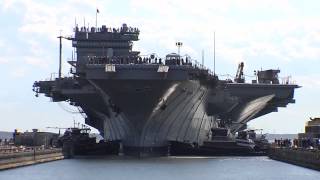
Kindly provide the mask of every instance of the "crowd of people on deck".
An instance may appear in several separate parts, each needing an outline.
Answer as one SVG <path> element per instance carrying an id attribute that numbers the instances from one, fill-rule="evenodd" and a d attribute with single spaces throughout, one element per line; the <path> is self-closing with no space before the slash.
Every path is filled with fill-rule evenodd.
<path id="1" fill-rule="evenodd" d="M 279 147 L 291 147 L 292 145 L 291 139 L 275 139 L 275 141 L 274 141 L 278 148 Z"/>
<path id="2" fill-rule="evenodd" d="M 301 138 L 297 139 L 292 139 L 294 140 L 288 139 L 275 139 L 275 141 L 274 142 L 277 147 L 287 147 L 287 148 L 291 147 L 296 148 L 313 149 L 319 149 L 320 151 L 320 138 Z"/>
<path id="3" fill-rule="evenodd" d="M 133 56 L 123 57 L 119 56 L 107 57 L 103 56 L 105 57 L 89 57 L 88 64 L 157 64 L 176 65 L 192 65 L 192 64 L 188 58 L 181 58 L 166 60 L 164 61 L 160 58 L 154 57 L 156 58 L 146 57 Z"/>
<path id="4" fill-rule="evenodd" d="M 75 33 L 76 32 L 92 32 L 90 33 L 96 32 L 100 32 L 117 33 L 132 33 L 139 34 L 140 32 L 141 31 L 137 28 L 125 26 L 123 26 L 119 28 L 115 28 L 107 27 L 104 25 L 101 27 L 84 27 L 84 26 L 79 28 L 78 25 L 74 28 Z"/>
<path id="5" fill-rule="evenodd" d="M 89 60 L 89 64 L 163 64 L 163 62 L 161 58 L 156 58 L 152 59 L 148 57 L 121 57 L 115 56 L 110 58 L 108 57 L 90 57 Z"/>

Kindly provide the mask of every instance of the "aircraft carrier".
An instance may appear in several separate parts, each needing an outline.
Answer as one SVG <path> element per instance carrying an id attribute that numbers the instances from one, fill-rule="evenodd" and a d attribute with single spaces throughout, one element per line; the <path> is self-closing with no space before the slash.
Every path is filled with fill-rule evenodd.
<path id="1" fill-rule="evenodd" d="M 132 51 L 133 41 L 137 41 L 141 30 L 123 24 L 120 28 L 110 28 L 104 25 L 100 27 L 74 27 L 74 36 L 68 37 L 59 36 L 60 42 L 60 58 L 59 77 L 44 81 L 36 81 L 33 86 L 36 95 L 41 94 L 51 98 L 53 102 L 65 101 L 78 108 L 80 113 L 85 114 L 85 123 L 96 128 L 108 142 L 121 142 L 125 154 L 167 154 L 169 142 L 176 142 L 194 145 L 202 145 L 204 141 L 210 140 L 215 128 L 227 128 L 231 135 L 244 129 L 248 121 L 272 112 L 277 112 L 278 107 L 285 107 L 290 103 L 294 103 L 294 89 L 300 87 L 287 81 L 280 83 L 278 76 L 279 70 L 272 70 L 256 71 L 257 79 L 249 83 L 245 83 L 243 71 L 244 63 L 239 64 L 238 71 L 235 79 L 220 80 L 218 76 L 188 56 L 172 53 L 162 57 L 155 54 L 144 56 L 137 51 Z M 71 67 L 71 75 L 67 77 L 61 77 L 61 39 L 69 39 L 76 50 L 76 54 L 69 63 Z"/>

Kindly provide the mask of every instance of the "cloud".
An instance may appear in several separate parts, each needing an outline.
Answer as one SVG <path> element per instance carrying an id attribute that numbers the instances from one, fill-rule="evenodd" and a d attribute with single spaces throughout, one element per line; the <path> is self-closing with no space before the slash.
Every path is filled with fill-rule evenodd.
<path id="1" fill-rule="evenodd" d="M 50 61 L 48 63 L 47 59 L 44 59 L 44 57 L 30 56 L 28 57 L 24 57 L 25 62 L 29 65 L 30 65 L 40 68 L 48 68 L 51 63 L 49 63 Z"/>
<path id="2" fill-rule="evenodd" d="M 144 19 L 143 24 L 148 27 L 143 30 L 144 38 L 149 38 L 153 41 L 157 39 L 162 44 L 169 49 L 169 42 L 179 38 L 183 40 L 198 37 L 197 45 L 190 46 L 197 46 L 201 45 L 208 49 L 212 49 L 212 32 L 216 30 L 218 39 L 217 50 L 222 58 L 233 63 L 239 59 L 244 59 L 249 56 L 263 55 L 273 57 L 280 60 L 289 61 L 300 59 L 316 59 L 319 55 L 319 45 L 315 46 L 312 42 L 316 39 L 308 37 L 320 31 L 320 26 L 317 22 L 318 17 L 305 18 L 299 15 L 296 7 L 288 1 L 283 1 L 279 2 L 274 0 L 261 2 L 252 0 L 238 1 L 208 1 L 210 0 L 184 2 L 179 0 L 174 2 L 167 0 L 157 2 L 146 0 L 132 0 L 131 5 L 133 9 L 137 9 L 148 12 L 154 18 L 151 22 Z M 245 18 L 246 13 L 251 13 L 257 17 L 250 17 L 252 22 L 248 22 Z M 268 18 L 264 19 L 258 18 L 264 15 L 263 13 L 268 14 Z M 238 44 L 246 44 L 239 48 Z M 236 9 L 238 14 L 232 14 Z M 279 17 L 272 16 L 274 14 L 279 15 Z M 299 33 L 301 37 L 297 36 Z"/>
<path id="3" fill-rule="evenodd" d="M 71 35 L 75 15 L 77 19 L 77 23 L 81 24 L 83 17 L 87 17 L 87 22 L 94 22 L 95 8 L 100 8 L 99 22 L 108 21 L 108 25 L 118 25 L 125 21 L 135 25 L 141 29 L 140 41 L 136 46 L 144 54 L 155 52 L 163 56 L 167 53 L 176 51 L 175 42 L 180 41 L 184 42 L 182 52 L 190 55 L 195 58 L 200 58 L 202 48 L 208 56 L 212 56 L 213 40 L 213 31 L 216 31 L 216 50 L 217 56 L 225 61 L 233 64 L 251 58 L 264 56 L 287 62 L 304 59 L 317 59 L 320 55 L 320 26 L 317 22 L 317 17 L 306 18 L 300 17 L 295 6 L 286 0 L 280 2 L 273 0 L 261 2 L 253 0 L 245 0 L 240 2 L 229 0 L 225 1 L 209 0 L 191 1 L 187 3 L 182 0 L 173 1 L 167 0 L 160 1 L 140 0 L 132 0 L 122 9 L 130 8 L 126 13 L 114 14 L 113 1 L 97 1 L 87 0 L 83 1 L 71 0 L 65 0 L 63 6 L 59 3 L 52 3 L 30 0 L 16 1 L 5 1 L 5 9 L 12 9 L 16 6 L 22 7 L 23 21 L 17 31 L 24 37 L 28 36 L 25 40 L 29 48 L 29 55 L 38 57 L 48 55 L 49 49 L 44 43 L 48 39 L 50 44 L 58 42 L 56 36 L 63 30 L 62 35 Z M 246 14 L 254 14 L 263 17 L 265 12 L 270 13 L 270 18 L 262 18 L 250 17 L 249 23 Z M 44 67 L 39 60 L 35 61 L 28 59 L 27 64 L 37 64 Z M 65 48 L 71 51 L 69 43 Z"/>
<path id="4" fill-rule="evenodd" d="M 1 5 L 3 11 L 6 11 L 12 7 L 13 7 L 13 5 L 17 2 L 19 1 L 17 0 L 2 0 Z"/>
<path id="5" fill-rule="evenodd" d="M 0 39 L 0 48 L 1 48 L 5 47 L 5 43 L 4 40 Z"/>
<path id="6" fill-rule="evenodd" d="M 8 59 L 4 57 L 0 57 L 0 64 L 6 64 L 10 61 Z"/>
<path id="7" fill-rule="evenodd" d="M 140 25 L 142 30 L 141 38 L 144 44 L 158 43 L 163 48 L 167 51 L 172 51 L 176 49 L 174 44 L 177 40 L 194 42 L 192 41 L 197 37 L 197 44 L 185 44 L 185 50 L 190 50 L 188 54 L 199 56 L 198 49 L 212 49 L 212 37 L 213 31 L 217 31 L 217 40 L 218 38 L 217 50 L 223 58 L 230 62 L 236 62 L 249 56 L 264 55 L 272 56 L 285 61 L 302 58 L 316 58 L 319 54 L 319 48 L 312 46 L 312 39 L 303 39 L 304 43 L 298 43 L 301 39 L 294 37 L 294 33 L 299 30 L 305 31 L 306 36 L 320 29 L 319 25 L 315 25 L 315 19 L 307 20 L 304 18 L 297 18 L 296 8 L 286 0 L 279 2 L 274 0 L 261 2 L 250 0 L 245 0 L 240 2 L 228 0 L 226 1 L 213 1 L 209 0 L 191 1 L 187 3 L 181 0 L 174 1 L 166 0 L 161 1 L 139 0 L 131 0 L 129 4 L 130 10 L 135 16 L 126 13 L 117 16 L 109 13 L 108 6 L 112 2 L 92 1 L 88 0 L 84 1 L 70 0 L 66 0 L 63 7 L 58 3 L 52 4 L 30 0 L 7 3 L 6 7 L 12 7 L 14 3 L 19 4 L 24 7 L 25 11 L 22 25 L 18 30 L 24 34 L 31 34 L 36 37 L 44 37 L 56 43 L 56 37 L 62 29 L 64 34 L 72 34 L 73 18 L 68 15 L 78 16 L 78 23 L 82 22 L 82 17 L 89 17 L 93 18 L 93 13 L 89 11 L 99 7 L 103 13 L 99 14 L 101 21 L 108 19 L 109 24 L 118 24 L 124 20 Z M 286 17 L 260 21 L 258 18 L 250 18 L 258 20 L 251 23 L 243 23 L 244 19 L 234 19 L 233 11 L 240 13 L 260 13 L 256 11 L 265 11 L 266 8 L 269 13 L 282 13 Z M 247 44 L 242 47 L 237 47 L 236 44 Z M 146 17 L 144 13 L 148 13 L 150 17 Z M 87 9 L 82 11 L 82 7 L 87 7 Z"/>
<path id="8" fill-rule="evenodd" d="M 26 76 L 27 75 L 27 71 L 29 71 L 24 67 L 17 67 L 19 68 L 14 68 L 10 74 L 12 77 L 17 78 L 22 78 Z"/>
<path id="9" fill-rule="evenodd" d="M 19 29 L 20 33 L 31 34 L 38 36 L 43 36 L 53 41 L 57 40 L 56 39 L 56 35 L 59 35 L 61 29 L 63 31 L 63 35 L 68 35 L 72 33 L 72 28 L 74 25 L 74 18 L 78 16 L 78 21 L 81 17 L 81 23 L 84 16 L 85 17 L 91 17 L 95 14 L 95 10 L 102 1 L 82 0 L 84 1 L 72 0 L 67 0 L 63 1 L 63 6 L 60 2 L 54 3 L 49 3 L 44 1 L 26 0 L 22 1 L 15 1 L 14 3 L 10 3 L 10 8 L 13 8 L 13 6 L 18 6 L 22 8 L 23 21 L 22 25 Z M 107 5 L 108 1 L 104 1 L 102 6 Z"/>
<path id="10" fill-rule="evenodd" d="M 316 90 L 316 89 L 320 90 L 320 74 L 309 74 L 307 75 L 303 75 L 295 76 L 294 78 L 295 82 L 304 88 L 309 89 Z"/>

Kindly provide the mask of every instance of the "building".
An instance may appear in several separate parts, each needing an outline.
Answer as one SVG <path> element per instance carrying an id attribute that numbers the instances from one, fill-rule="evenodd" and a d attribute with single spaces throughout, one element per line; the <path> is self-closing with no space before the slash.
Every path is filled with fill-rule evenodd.
<path id="1" fill-rule="evenodd" d="M 15 130 L 13 135 L 14 143 L 15 145 L 32 146 L 43 146 L 48 147 L 53 146 L 54 142 L 56 142 L 59 136 L 58 134 L 50 132 L 41 132 L 37 130 L 39 129 L 33 129 L 32 132 L 24 132 L 22 133 Z"/>

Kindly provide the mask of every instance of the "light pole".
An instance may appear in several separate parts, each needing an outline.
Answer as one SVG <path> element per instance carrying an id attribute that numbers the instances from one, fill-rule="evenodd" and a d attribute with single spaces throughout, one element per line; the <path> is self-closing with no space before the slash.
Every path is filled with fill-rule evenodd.
<path id="1" fill-rule="evenodd" d="M 180 58 L 180 48 L 182 47 L 183 43 L 181 42 L 176 42 L 176 46 L 178 47 L 178 54 Z"/>
<path id="2" fill-rule="evenodd" d="M 72 38 L 70 37 L 65 37 L 61 35 L 61 31 L 60 33 L 60 36 L 56 37 L 59 39 L 59 62 L 58 77 L 61 78 L 62 76 L 62 72 L 61 74 L 62 68 L 62 39 L 72 40 Z"/>

